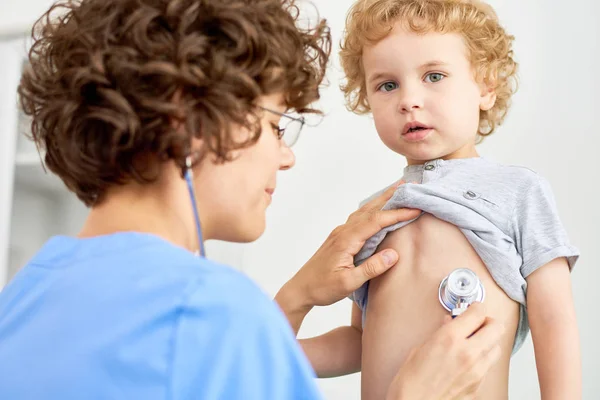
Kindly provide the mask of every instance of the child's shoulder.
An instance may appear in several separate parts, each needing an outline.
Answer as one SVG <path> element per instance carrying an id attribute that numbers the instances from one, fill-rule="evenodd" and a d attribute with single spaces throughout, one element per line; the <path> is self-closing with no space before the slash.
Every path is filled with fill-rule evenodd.
<path id="1" fill-rule="evenodd" d="M 553 201 L 554 195 L 550 182 L 541 174 L 532 168 L 520 165 L 504 164 L 491 161 L 487 161 L 488 167 L 481 168 L 475 173 L 479 174 L 477 181 L 481 189 L 498 201 L 496 204 L 504 204 L 507 209 L 521 208 L 527 205 L 546 204 Z"/>
<path id="2" fill-rule="evenodd" d="M 494 175 L 502 181 L 508 182 L 515 187 L 524 189 L 531 188 L 535 188 L 548 186 L 548 182 L 545 177 L 535 170 L 529 167 L 521 165 L 507 164 L 492 161 L 485 159 L 490 168 L 481 170 L 486 175 L 494 176 Z"/>

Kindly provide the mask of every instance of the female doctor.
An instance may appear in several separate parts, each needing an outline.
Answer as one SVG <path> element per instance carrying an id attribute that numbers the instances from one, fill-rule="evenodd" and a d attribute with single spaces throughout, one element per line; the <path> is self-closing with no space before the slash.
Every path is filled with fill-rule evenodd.
<path id="1" fill-rule="evenodd" d="M 389 224 L 415 217 L 419 210 L 379 211 L 392 191 L 359 209 L 331 233 L 323 245 L 271 301 L 245 275 L 210 260 L 202 245 L 209 239 L 246 243 L 258 239 L 265 229 L 265 212 L 275 191 L 277 172 L 294 166 L 294 155 L 290 148 L 318 96 L 332 42 L 324 20 L 311 29 L 297 28 L 298 10 L 287 0 L 84 0 L 55 5 L 34 27 L 34 42 L 19 90 L 24 111 L 32 117 L 32 138 L 45 152 L 45 163 L 91 211 L 78 237 L 52 237 L 0 294 L 0 399 L 320 399 L 312 370 L 294 336 L 311 307 L 333 304 L 396 263 L 398 256 L 394 251 L 381 252 L 356 269 L 352 259 L 367 238 Z M 503 327 L 487 318 L 481 305 L 474 305 L 466 314 L 448 323 L 407 359 L 388 391 L 388 399 L 451 399 L 472 397 L 488 369 L 499 356 L 497 342 Z"/>

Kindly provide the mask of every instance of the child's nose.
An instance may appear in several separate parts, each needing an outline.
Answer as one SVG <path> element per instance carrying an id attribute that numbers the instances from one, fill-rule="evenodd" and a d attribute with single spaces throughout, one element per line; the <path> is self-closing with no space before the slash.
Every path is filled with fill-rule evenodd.
<path id="1" fill-rule="evenodd" d="M 423 102 L 421 96 L 415 91 L 406 91 L 405 89 L 404 93 L 400 94 L 400 97 L 398 106 L 399 112 L 404 113 L 409 113 L 415 110 L 423 108 Z"/>

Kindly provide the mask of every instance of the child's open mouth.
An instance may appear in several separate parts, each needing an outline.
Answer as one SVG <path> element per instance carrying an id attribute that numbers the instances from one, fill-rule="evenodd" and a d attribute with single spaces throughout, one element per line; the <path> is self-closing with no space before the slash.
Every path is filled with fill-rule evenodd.
<path id="1" fill-rule="evenodd" d="M 403 134 L 402 135 L 405 140 L 412 141 L 419 141 L 424 139 L 433 129 L 430 127 L 415 121 L 410 123 L 406 124 L 403 130 Z"/>

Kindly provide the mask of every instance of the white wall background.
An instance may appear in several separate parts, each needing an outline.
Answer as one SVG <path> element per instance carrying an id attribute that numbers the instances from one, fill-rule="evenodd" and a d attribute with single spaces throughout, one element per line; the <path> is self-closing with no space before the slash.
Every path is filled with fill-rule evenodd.
<path id="1" fill-rule="evenodd" d="M 596 285 L 600 280 L 600 237 L 597 232 L 600 222 L 598 206 L 598 161 L 596 154 L 600 141 L 596 120 L 600 79 L 596 71 L 600 62 L 599 29 L 595 22 L 600 19 L 600 5 L 594 0 L 574 0 L 567 2 L 556 0 L 491 0 L 508 30 L 516 36 L 515 49 L 520 66 L 521 85 L 506 124 L 480 147 L 481 154 L 501 162 L 527 165 L 545 176 L 553 186 L 561 215 L 573 242 L 583 254 L 572 276 L 581 335 L 584 377 L 584 399 L 600 399 L 600 345 L 597 339 L 600 333 L 600 298 Z M 242 268 L 272 295 L 313 253 L 336 225 L 343 223 L 361 199 L 401 176 L 404 161 L 379 143 L 371 120 L 367 117 L 358 117 L 346 112 L 338 85 L 342 77 L 336 53 L 329 76 L 330 86 L 324 91 L 321 105 L 328 115 L 317 128 L 308 128 L 296 146 L 297 166 L 291 170 L 281 174 L 275 200 L 269 211 L 268 231 L 258 242 L 233 246 L 234 264 Z M 25 30 L 52 2 L 48 0 L 0 0 L 0 34 Z M 510 388 L 511 399 L 539 399 L 532 345 L 529 341 L 513 360 Z M 308 317 L 300 335 L 309 337 L 349 322 L 350 302 L 344 301 L 334 306 L 315 310 Z M 346 377 L 319 381 L 327 399 L 359 400 L 359 374 Z M 350 0 L 313 0 L 332 27 L 336 52 Z M 215 245 L 217 251 L 227 248 Z"/>

